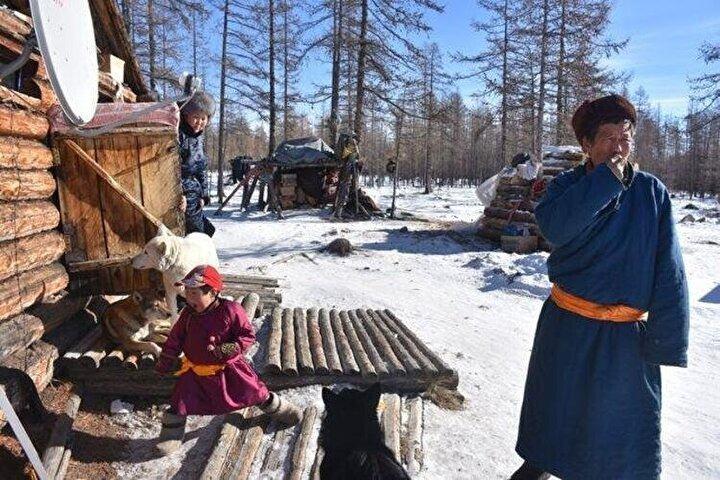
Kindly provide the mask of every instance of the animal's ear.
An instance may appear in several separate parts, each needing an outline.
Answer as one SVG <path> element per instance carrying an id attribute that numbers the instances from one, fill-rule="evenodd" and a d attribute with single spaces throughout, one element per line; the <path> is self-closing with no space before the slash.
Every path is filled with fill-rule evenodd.
<path id="1" fill-rule="evenodd" d="M 322 390 L 322 397 L 325 405 L 328 406 L 333 404 L 337 395 L 328 388 L 324 387 Z"/>
<path id="2" fill-rule="evenodd" d="M 372 407 L 376 408 L 379 403 L 381 392 L 380 383 L 376 383 L 368 389 L 365 393 L 365 397 L 367 401 L 368 405 L 372 406 Z"/>
<path id="3" fill-rule="evenodd" d="M 172 236 L 174 235 L 171 230 L 167 228 L 164 224 L 161 224 L 158 229 L 156 236 Z"/>
<path id="4" fill-rule="evenodd" d="M 136 290 L 132 292 L 132 298 L 138 303 L 140 303 L 142 300 L 142 294 Z"/>

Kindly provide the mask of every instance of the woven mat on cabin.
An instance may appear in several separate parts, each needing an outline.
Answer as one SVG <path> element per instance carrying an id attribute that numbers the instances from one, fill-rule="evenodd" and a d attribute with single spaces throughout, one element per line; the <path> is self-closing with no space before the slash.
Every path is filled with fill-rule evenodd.
<path id="1" fill-rule="evenodd" d="M 302 422 L 293 428 L 279 430 L 255 409 L 227 415 L 213 450 L 200 477 L 201 480 L 217 479 L 282 478 L 294 480 L 319 479 L 319 469 L 323 456 L 322 448 L 318 448 L 318 436 L 323 412 L 312 406 L 305 409 Z M 390 449 L 412 477 L 419 473 L 423 466 L 423 438 L 425 407 L 423 399 L 418 396 L 405 397 L 394 394 L 383 394 L 378 409 L 378 415 L 385 442 Z"/>

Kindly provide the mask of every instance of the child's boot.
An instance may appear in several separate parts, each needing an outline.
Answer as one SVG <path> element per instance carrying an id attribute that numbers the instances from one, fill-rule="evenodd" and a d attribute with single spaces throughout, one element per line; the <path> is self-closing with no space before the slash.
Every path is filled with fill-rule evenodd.
<path id="1" fill-rule="evenodd" d="M 159 453 L 164 456 L 170 454 L 181 447 L 184 435 L 186 420 L 186 416 L 174 414 L 169 411 L 165 411 L 162 420 L 162 428 L 159 436 L 158 443 L 156 447 Z"/>
<path id="2" fill-rule="evenodd" d="M 262 411 L 278 422 L 289 426 L 293 426 L 300 422 L 302 415 L 301 410 L 287 399 L 283 399 L 273 392 L 270 392 L 269 399 L 263 404 L 259 406 Z"/>

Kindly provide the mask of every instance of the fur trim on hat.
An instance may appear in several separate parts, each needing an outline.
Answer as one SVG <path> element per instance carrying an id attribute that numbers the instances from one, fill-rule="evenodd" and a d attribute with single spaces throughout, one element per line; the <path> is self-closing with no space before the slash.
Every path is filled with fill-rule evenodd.
<path id="1" fill-rule="evenodd" d="M 586 100 L 580 105 L 574 114 L 571 123 L 577 139 L 582 146 L 583 137 L 592 140 L 600 125 L 606 123 L 619 123 L 625 121 L 630 121 L 633 126 L 636 124 L 637 118 L 636 110 L 632 103 L 622 96 L 613 94 L 590 101 Z"/>
<path id="2" fill-rule="evenodd" d="M 182 108 L 182 112 L 187 114 L 197 112 L 205 113 L 209 117 L 213 116 L 215 109 L 215 102 L 211 96 L 204 92 L 196 92 L 193 96 Z"/>

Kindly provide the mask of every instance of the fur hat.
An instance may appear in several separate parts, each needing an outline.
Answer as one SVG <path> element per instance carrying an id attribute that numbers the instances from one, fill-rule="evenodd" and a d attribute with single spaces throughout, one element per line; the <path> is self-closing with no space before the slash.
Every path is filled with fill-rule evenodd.
<path id="1" fill-rule="evenodd" d="M 580 105 L 574 114 L 571 123 L 577 139 L 581 146 L 583 138 L 593 139 L 600 125 L 606 123 L 618 123 L 628 120 L 634 126 L 637 120 L 636 108 L 625 98 L 616 94 L 612 94 L 591 101 L 587 100 Z"/>
<path id="2" fill-rule="evenodd" d="M 190 113 L 199 112 L 207 114 L 208 117 L 212 117 L 215 110 L 215 102 L 211 96 L 205 92 L 197 91 L 193 96 L 182 108 L 182 113 Z"/>

